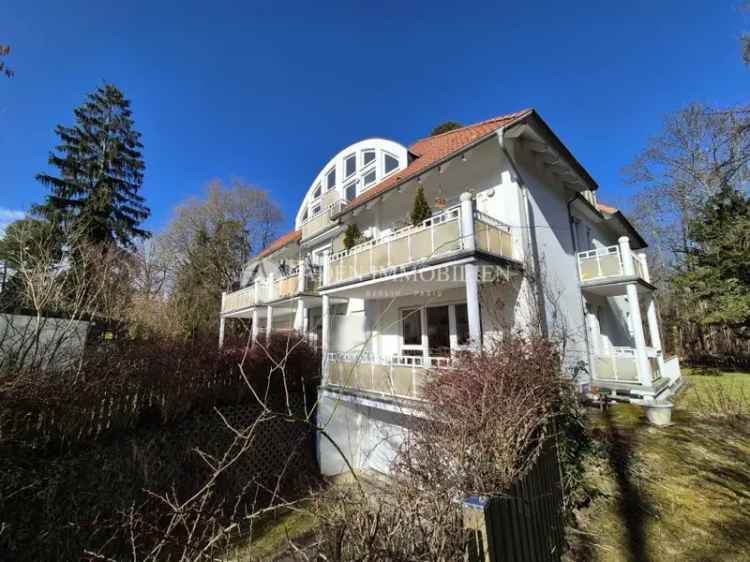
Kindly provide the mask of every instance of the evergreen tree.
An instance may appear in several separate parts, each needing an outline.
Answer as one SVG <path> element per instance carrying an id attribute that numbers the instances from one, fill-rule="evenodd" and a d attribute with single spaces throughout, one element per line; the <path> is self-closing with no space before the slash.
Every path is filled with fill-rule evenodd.
<path id="1" fill-rule="evenodd" d="M 45 203 L 36 207 L 34 211 L 55 224 L 65 224 L 85 240 L 94 244 L 115 243 L 127 249 L 134 249 L 134 238 L 148 238 L 151 234 L 138 226 L 151 214 L 138 192 L 142 186 L 144 166 L 141 150 L 140 133 L 135 130 L 129 102 L 115 86 L 106 84 L 87 96 L 87 102 L 74 110 L 75 123 L 73 127 L 57 126 L 55 131 L 62 141 L 49 156 L 49 163 L 58 170 L 58 175 L 38 174 L 36 179 L 51 190 Z"/>
<path id="2" fill-rule="evenodd" d="M 747 194 L 726 185 L 707 201 L 690 225 L 691 238 L 686 270 L 674 277 L 675 288 L 683 295 L 690 306 L 685 307 L 685 312 L 691 320 L 705 324 L 718 324 L 741 330 L 750 327 L 750 199 Z"/>
<path id="3" fill-rule="evenodd" d="M 348 224 L 344 234 L 343 243 L 344 247 L 348 250 L 360 242 L 364 238 L 359 228 L 356 224 L 352 223 L 353 224 Z"/>
<path id="4" fill-rule="evenodd" d="M 440 124 L 433 128 L 431 132 L 430 136 L 434 136 L 457 129 L 463 127 L 461 123 L 453 121 L 447 121 Z"/>
<path id="5" fill-rule="evenodd" d="M 432 211 L 426 199 L 423 188 L 420 186 L 417 191 L 414 202 L 413 209 L 411 213 L 411 218 L 413 226 L 417 226 L 432 216 Z"/>

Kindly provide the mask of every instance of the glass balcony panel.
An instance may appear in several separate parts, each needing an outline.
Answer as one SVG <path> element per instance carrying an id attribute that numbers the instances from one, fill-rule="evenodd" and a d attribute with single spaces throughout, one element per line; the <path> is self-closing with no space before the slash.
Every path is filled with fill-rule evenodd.
<path id="1" fill-rule="evenodd" d="M 426 259 L 432 257 L 432 234 L 430 229 L 426 229 L 415 232 L 411 237 L 411 254 L 412 260 Z"/>
<path id="2" fill-rule="evenodd" d="M 412 379 L 413 371 L 412 367 L 395 366 L 392 368 L 393 386 L 392 393 L 403 396 L 414 396 L 413 381 Z M 417 369 L 421 371 L 423 369 Z"/>
<path id="3" fill-rule="evenodd" d="M 615 357 L 616 378 L 618 381 L 629 382 L 638 382 L 637 364 L 634 356 L 630 357 L 624 357 Z"/>
<path id="4" fill-rule="evenodd" d="M 598 261 L 596 257 L 590 258 L 579 258 L 581 277 L 582 281 L 587 281 L 595 278 L 599 276 L 598 267 Z"/>
<path id="5" fill-rule="evenodd" d="M 446 222 L 439 224 L 434 227 L 435 254 L 445 253 L 448 252 L 460 250 L 460 239 L 459 224 L 457 220 Z"/>
<path id="6" fill-rule="evenodd" d="M 606 277 L 611 276 L 621 276 L 623 273 L 621 266 L 619 253 L 613 254 L 599 256 L 599 260 L 601 269 L 601 274 Z"/>
<path id="7" fill-rule="evenodd" d="M 407 237 L 404 237 L 397 239 L 390 242 L 390 265 L 395 267 L 409 263 L 410 259 L 409 254 L 409 248 L 408 246 L 409 242 Z"/>
<path id="8" fill-rule="evenodd" d="M 376 246 L 372 248 L 372 256 L 373 272 L 377 272 L 385 270 L 388 266 L 388 244 L 382 244 Z"/>
<path id="9" fill-rule="evenodd" d="M 357 253 L 355 258 L 355 276 L 359 277 L 368 275 L 371 273 L 370 260 L 371 252 L 371 248 L 367 249 Z"/>

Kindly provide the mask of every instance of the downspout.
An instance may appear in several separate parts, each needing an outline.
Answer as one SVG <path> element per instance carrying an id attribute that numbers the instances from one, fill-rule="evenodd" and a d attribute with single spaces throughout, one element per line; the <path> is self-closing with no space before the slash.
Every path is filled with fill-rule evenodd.
<path id="1" fill-rule="evenodd" d="M 535 283 L 537 308 L 540 314 L 540 328 L 544 337 L 548 337 L 549 333 L 547 322 L 546 308 L 539 256 L 533 212 L 529 201 L 527 185 L 507 148 L 504 136 L 506 129 L 504 125 L 497 132 L 498 141 L 501 151 L 507 160 L 515 177 L 521 193 L 521 201 L 519 202 L 521 219 L 521 231 L 525 255 L 532 255 L 532 273 Z"/>

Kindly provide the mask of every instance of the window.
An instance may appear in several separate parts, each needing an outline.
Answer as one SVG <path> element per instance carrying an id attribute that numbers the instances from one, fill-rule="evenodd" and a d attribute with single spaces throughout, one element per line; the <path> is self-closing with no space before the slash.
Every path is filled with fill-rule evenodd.
<path id="1" fill-rule="evenodd" d="M 352 154 L 354 155 L 348 156 L 345 160 L 345 177 L 347 178 L 353 175 L 356 171 L 356 155 Z"/>
<path id="2" fill-rule="evenodd" d="M 450 353 L 449 306 L 445 305 L 432 307 L 427 308 L 427 331 L 429 350 L 430 356 L 447 355 Z"/>
<path id="3" fill-rule="evenodd" d="M 333 168 L 327 173 L 326 179 L 327 183 L 327 189 L 330 190 L 334 188 L 336 183 L 336 170 L 337 169 Z"/>
<path id="4" fill-rule="evenodd" d="M 363 167 L 367 166 L 368 165 L 373 162 L 374 162 L 376 155 L 374 150 L 366 150 L 363 154 Z"/>
<path id="5" fill-rule="evenodd" d="M 422 335 L 421 312 L 418 308 L 413 309 L 406 309 L 401 311 L 402 316 L 403 346 L 421 346 L 422 343 L 421 339 Z"/>
<path id="6" fill-rule="evenodd" d="M 385 175 L 397 169 L 399 165 L 398 159 L 386 153 L 385 158 Z"/>
<path id="7" fill-rule="evenodd" d="M 306 209 L 302 217 L 301 221 L 303 222 L 307 220 L 309 214 L 307 209 Z"/>
<path id="8" fill-rule="evenodd" d="M 348 201 L 349 201 L 353 200 L 356 196 L 356 182 L 354 182 L 350 184 L 345 188 L 345 196 Z"/>
<path id="9" fill-rule="evenodd" d="M 321 209 L 321 207 L 320 205 L 316 205 L 312 210 L 312 216 L 315 216 L 320 213 Z"/>
<path id="10" fill-rule="evenodd" d="M 455 307 L 455 314 L 456 330 L 457 342 L 459 346 L 466 345 L 469 343 L 470 337 L 469 333 L 468 310 L 466 304 L 457 304 Z"/>
<path id="11" fill-rule="evenodd" d="M 376 173 L 374 169 L 363 176 L 363 182 L 364 186 L 368 186 L 376 181 Z"/>
<path id="12" fill-rule="evenodd" d="M 321 186 L 319 183 L 315 188 L 314 195 L 313 193 L 313 198 L 319 198 L 321 195 Z"/>

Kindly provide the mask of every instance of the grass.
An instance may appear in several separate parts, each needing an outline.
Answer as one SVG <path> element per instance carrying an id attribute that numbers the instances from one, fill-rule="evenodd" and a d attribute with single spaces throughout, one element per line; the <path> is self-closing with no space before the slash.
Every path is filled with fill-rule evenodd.
<path id="1" fill-rule="evenodd" d="M 717 561 L 737 562 L 750 560 L 750 388 L 750 374 L 725 373 L 720 376 L 701 376 L 687 372 L 688 387 L 676 399 L 672 427 L 657 428 L 647 425 L 641 409 L 630 405 L 615 405 L 604 415 L 592 414 L 592 423 L 601 451 L 588 465 L 587 478 L 595 492 L 589 504 L 577 512 L 579 530 L 574 535 L 575 549 L 571 559 L 578 561 L 619 562 L 671 561 L 690 562 Z"/>
<path id="2" fill-rule="evenodd" d="M 293 509 L 284 508 L 263 518 L 254 526 L 253 536 L 258 537 L 248 543 L 239 545 L 223 558 L 225 562 L 267 562 L 275 559 L 278 554 L 286 549 L 289 540 L 298 540 L 316 527 L 316 520 L 309 510 L 309 503 L 302 502 Z"/>

